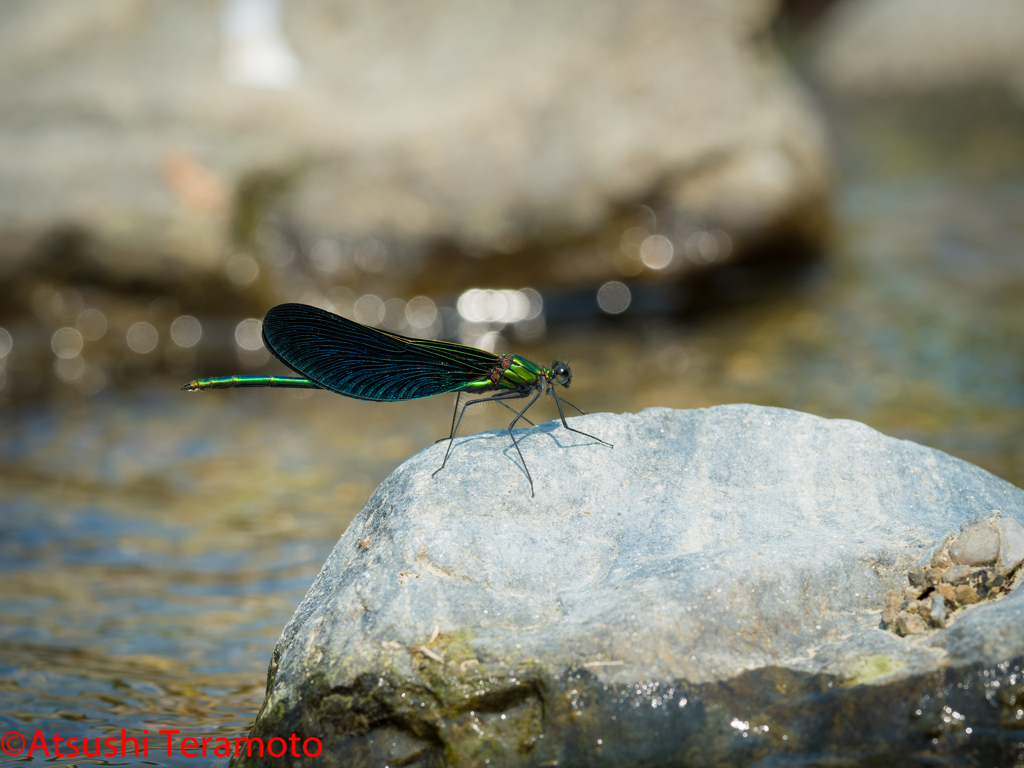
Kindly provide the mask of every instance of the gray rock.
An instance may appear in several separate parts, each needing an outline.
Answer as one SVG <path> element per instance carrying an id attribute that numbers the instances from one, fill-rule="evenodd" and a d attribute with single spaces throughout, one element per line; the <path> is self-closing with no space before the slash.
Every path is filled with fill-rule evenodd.
<path id="1" fill-rule="evenodd" d="M 999 532 L 992 523 L 983 523 L 966 528 L 960 535 L 949 547 L 949 554 L 954 563 L 971 566 L 978 566 L 994 564 L 999 554 L 1000 548 L 1000 537 Z"/>
<path id="2" fill-rule="evenodd" d="M 999 532 L 1000 542 L 998 558 L 996 563 L 998 571 L 1002 574 L 1008 573 L 1024 562 L 1024 528 L 1016 520 L 1004 518 L 995 521 L 993 525 Z"/>
<path id="3" fill-rule="evenodd" d="M 941 627 L 945 626 L 947 616 L 944 596 L 936 592 L 931 596 L 930 617 L 933 623 Z"/>
<path id="4" fill-rule="evenodd" d="M 968 4 L 955 0 L 845 0 L 833 6 L 821 30 L 817 67 L 820 78 L 831 88 L 845 92 L 876 95 L 893 94 L 915 94 L 952 88 L 1005 87 L 1024 95 L 1024 6 L 1016 0 L 977 0 Z"/>
<path id="5" fill-rule="evenodd" d="M 753 405 L 733 405 L 693 411 L 650 409 L 636 415 L 590 415 L 570 423 L 615 444 L 612 450 L 550 422 L 518 434 L 537 487 L 533 499 L 505 432 L 486 433 L 459 440 L 446 469 L 433 478 L 445 445 L 432 446 L 410 459 L 382 483 L 345 533 L 283 633 L 270 664 L 267 698 L 252 732 L 263 737 L 299 733 L 325 739 L 321 765 L 372 765 L 386 759 L 404 765 L 547 765 L 806 764 L 836 753 L 850 766 L 907 756 L 993 765 L 1016 734 L 987 699 L 988 686 L 1019 679 L 1024 651 L 1024 592 L 962 610 L 950 627 L 903 638 L 879 628 L 887 591 L 902 589 L 906 572 L 933 543 L 983 511 L 999 507 L 1007 519 L 1024 520 L 1024 492 L 980 469 L 933 449 L 882 435 L 861 424 Z M 964 722 L 977 735 L 962 739 Z"/>
<path id="6" fill-rule="evenodd" d="M 123 276 L 165 277 L 167 268 L 220 267 L 233 225 L 249 223 L 263 191 L 287 191 L 278 210 L 306 237 L 343 235 L 358 243 L 374 236 L 416 245 L 442 238 L 491 252 L 507 252 L 530 236 L 543 242 L 592 231 L 624 205 L 661 193 L 692 216 L 744 238 L 820 230 L 829 185 L 825 142 L 819 120 L 766 38 L 777 2 L 657 1 L 636 5 L 604 0 L 497 4 L 442 0 L 427 3 L 290 0 L 280 3 L 281 16 L 246 26 L 224 9 L 247 3 L 192 0 L 142 6 L 130 0 L 41 1 L 0 4 L 0 148 L 8 148 L 0 165 L 0 276 L 38 251 L 41 236 L 58 225 L 75 224 L 94 238 L 96 255 Z"/>

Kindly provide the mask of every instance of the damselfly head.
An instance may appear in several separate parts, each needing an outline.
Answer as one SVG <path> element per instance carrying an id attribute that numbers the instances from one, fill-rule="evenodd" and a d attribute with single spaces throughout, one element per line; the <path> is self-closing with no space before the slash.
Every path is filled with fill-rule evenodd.
<path id="1" fill-rule="evenodd" d="M 568 365 L 560 361 L 555 361 L 552 366 L 552 373 L 555 381 L 565 387 L 569 388 L 572 378 L 572 372 Z"/>

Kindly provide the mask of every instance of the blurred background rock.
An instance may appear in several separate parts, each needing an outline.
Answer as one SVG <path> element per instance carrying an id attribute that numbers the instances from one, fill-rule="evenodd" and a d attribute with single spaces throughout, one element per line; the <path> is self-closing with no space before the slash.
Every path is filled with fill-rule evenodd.
<path id="1" fill-rule="evenodd" d="M 154 368 L 189 374 L 197 354 L 210 349 L 209 363 L 232 346 L 231 323 L 283 301 L 303 301 L 350 314 L 361 296 L 361 322 L 492 346 L 488 336 L 531 313 L 480 300 L 469 330 L 433 322 L 427 305 L 403 318 L 404 303 L 419 295 L 450 309 L 467 288 L 595 289 L 610 280 L 673 283 L 717 263 L 771 256 L 804 257 L 820 248 L 827 221 L 828 155 L 821 121 L 770 40 L 775 2 L 529 3 L 346 3 L 323 0 L 230 0 L 224 3 L 99 0 L 76 2 L 7 2 L 0 10 L 0 269 L 3 324 L 14 339 L 13 359 L 31 362 L 40 375 L 14 376 L 14 393 L 48 389 L 51 334 L 71 327 L 51 345 L 59 363 L 81 348 L 85 366 L 63 362 L 56 375 L 88 393 L 100 390 L 100 380 L 128 383 Z M 519 336 L 537 336 L 526 322 Z"/>
<path id="2" fill-rule="evenodd" d="M 1018 101 L 1024 100 L 1024 6 L 1012 0 L 988 0 L 967 4 L 949 0 L 863 0 L 838 4 L 818 30 L 816 73 L 831 92 L 869 96 L 920 96 L 958 89 L 973 90 L 985 87 L 1006 92 Z"/>

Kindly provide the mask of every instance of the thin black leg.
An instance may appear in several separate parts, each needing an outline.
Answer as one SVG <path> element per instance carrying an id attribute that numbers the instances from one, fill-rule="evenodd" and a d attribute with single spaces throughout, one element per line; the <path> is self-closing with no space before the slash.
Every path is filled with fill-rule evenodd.
<path id="1" fill-rule="evenodd" d="M 454 437 L 457 432 L 465 413 L 466 409 L 472 405 L 480 403 L 524 398 L 528 396 L 528 392 L 514 391 L 493 396 L 471 400 L 464 404 L 462 410 L 457 419 L 453 416 L 453 426 L 449 444 L 441 466 L 431 476 L 435 475 L 444 468 L 453 446 L 454 442 Z M 522 414 L 517 413 L 517 417 Z"/>
<path id="2" fill-rule="evenodd" d="M 543 392 L 543 388 L 538 388 L 533 396 L 523 409 L 520 411 L 509 425 L 508 430 L 510 436 L 519 456 L 531 486 L 531 497 L 535 497 L 534 486 L 530 472 L 513 433 L 513 429 L 517 421 L 524 417 L 523 415 L 537 400 Z M 523 393 L 524 398 L 527 393 Z"/>
<path id="3" fill-rule="evenodd" d="M 562 401 L 554 391 L 552 387 L 551 393 L 557 405 L 563 426 L 568 430 L 595 440 L 609 447 L 613 447 L 613 445 L 597 437 L 573 428 L 569 427 L 566 421 L 562 408 Z"/>
<path id="4" fill-rule="evenodd" d="M 459 401 L 462 393 L 458 391 L 453 418 L 451 432 L 449 438 L 441 438 L 435 441 L 435 444 L 447 440 L 451 440 L 455 438 L 456 422 L 456 416 L 459 411 Z M 513 408 L 503 401 L 504 397 L 490 397 L 480 399 L 474 402 L 489 402 L 494 401 L 513 413 L 517 413 Z M 530 426 L 535 426 L 535 424 L 523 416 L 523 420 L 527 422 Z"/>
<path id="5" fill-rule="evenodd" d="M 504 407 L 514 414 L 517 413 L 512 407 L 505 403 L 499 400 L 498 404 Z M 521 416 L 522 420 L 526 422 L 530 426 L 536 426 L 533 422 L 524 416 Z"/>
<path id="6" fill-rule="evenodd" d="M 556 399 L 560 399 L 562 403 L 568 405 L 578 411 L 582 415 L 589 415 L 581 409 L 570 402 L 564 399 L 555 397 Z M 551 393 L 554 394 L 554 392 Z"/>
<path id="7" fill-rule="evenodd" d="M 459 404 L 461 397 L 462 392 L 460 390 L 457 394 L 457 397 L 454 411 L 453 412 L 453 419 L 449 437 L 448 439 L 453 439 L 455 434 L 455 428 L 456 416 L 459 411 Z"/>

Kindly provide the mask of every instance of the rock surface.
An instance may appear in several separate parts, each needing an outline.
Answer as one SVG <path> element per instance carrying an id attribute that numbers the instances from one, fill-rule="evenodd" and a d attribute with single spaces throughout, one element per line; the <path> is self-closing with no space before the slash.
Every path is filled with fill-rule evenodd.
<path id="1" fill-rule="evenodd" d="M 930 548 L 959 531 L 960 523 L 998 509 L 1004 519 L 1024 520 L 1024 492 L 972 465 L 918 444 L 886 437 L 859 423 L 825 419 L 781 409 L 736 405 L 693 411 L 650 409 L 636 415 L 578 417 L 569 423 L 614 444 L 612 450 L 548 422 L 519 435 L 538 492 L 533 499 L 504 432 L 460 438 L 446 469 L 433 478 L 445 446 L 430 447 L 401 466 L 377 489 L 340 541 L 281 636 L 269 670 L 267 698 L 252 733 L 315 736 L 325 741 L 321 765 L 633 765 L 805 764 L 843 757 L 845 765 L 896 765 L 958 758 L 971 765 L 999 764 L 1011 753 L 1023 722 L 1024 589 L 992 603 L 963 607 L 944 629 L 903 638 L 880 627 L 888 590 L 906 587 L 906 574 Z"/>
<path id="2" fill-rule="evenodd" d="M 690 213 L 741 236 L 789 233 L 807 224 L 809 209 L 819 213 L 828 187 L 824 140 L 818 120 L 766 39 L 776 3 L 771 0 L 726 4 L 703 0 L 626 5 L 608 0 L 553 4 L 534 1 L 500 5 L 444 0 L 429 3 L 242 0 L 140 4 L 131 0 L 90 0 L 73 4 L 40 0 L 0 5 L 0 275 L 39 253 L 42 236 L 57 227 L 74 226 L 95 240 L 96 255 L 126 276 L 164 276 L 169 268 L 219 267 L 234 230 L 245 227 L 265 197 L 287 192 L 282 214 L 309 237 L 342 235 L 357 242 L 377 236 L 415 243 L 442 238 L 497 252 L 511 252 L 521 240 L 591 231 L 616 210 L 660 192 Z"/>

